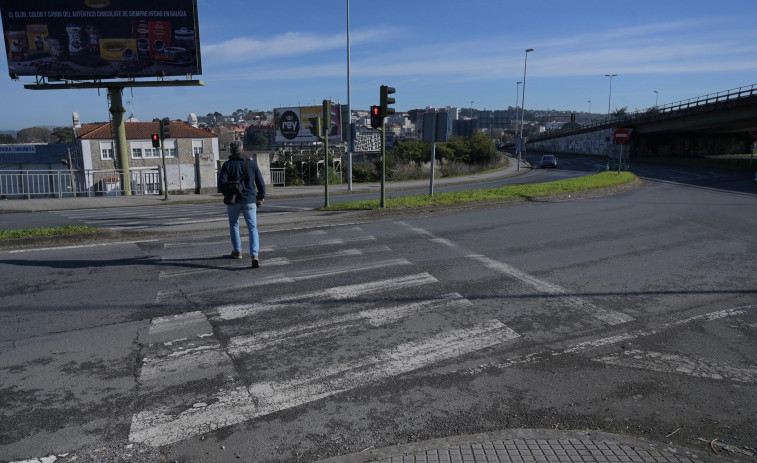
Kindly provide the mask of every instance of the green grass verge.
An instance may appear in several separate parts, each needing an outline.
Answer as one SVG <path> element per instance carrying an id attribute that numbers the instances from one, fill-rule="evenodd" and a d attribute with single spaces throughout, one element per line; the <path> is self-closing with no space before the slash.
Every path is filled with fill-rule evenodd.
<path id="1" fill-rule="evenodd" d="M 41 227 L 29 229 L 13 230 L 0 230 L 0 239 L 18 238 L 65 235 L 84 233 L 93 233 L 101 230 L 97 227 L 87 226 L 65 225 L 67 226 L 55 227 Z"/>
<path id="2" fill-rule="evenodd" d="M 552 182 L 535 184 L 506 186 L 497 188 L 436 194 L 432 197 L 427 195 L 423 195 L 404 197 L 386 198 L 386 209 L 396 209 L 434 206 L 518 198 L 526 198 L 606 188 L 626 184 L 634 181 L 637 177 L 629 172 L 605 172 L 583 177 Z M 380 199 L 335 204 L 320 210 L 367 210 L 380 209 Z"/>

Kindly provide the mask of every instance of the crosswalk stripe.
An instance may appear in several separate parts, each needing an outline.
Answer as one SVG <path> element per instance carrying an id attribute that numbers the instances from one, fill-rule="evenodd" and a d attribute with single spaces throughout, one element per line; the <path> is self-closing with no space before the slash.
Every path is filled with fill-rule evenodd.
<path id="1" fill-rule="evenodd" d="M 547 294 L 561 296 L 561 300 L 573 308 L 588 314 L 597 319 L 610 325 L 615 325 L 625 323 L 633 320 L 633 318 L 620 312 L 604 309 L 594 305 L 587 301 L 575 296 L 571 296 L 566 289 L 559 286 L 537 278 L 519 270 L 509 265 L 481 255 L 470 254 L 467 257 L 477 261 L 485 265 L 486 267 L 514 278 L 532 287 L 538 291 Z"/>
<path id="2" fill-rule="evenodd" d="M 610 325 L 615 325 L 629 322 L 635 319 L 623 313 L 598 307 L 576 296 L 571 296 L 566 289 L 535 277 L 504 263 L 479 254 L 471 253 L 455 243 L 447 239 L 438 237 L 431 232 L 427 230 L 413 226 L 405 222 L 396 222 L 428 240 L 435 243 L 459 250 L 468 258 L 480 262 L 488 268 L 516 279 L 542 293 L 558 296 L 568 305 L 590 315 L 595 318 Z"/>
<path id="3" fill-rule="evenodd" d="M 312 337 L 324 338 L 344 334 L 350 329 L 362 323 L 367 323 L 374 327 L 383 326 L 422 312 L 440 308 L 469 307 L 474 305 L 458 293 L 445 294 L 437 299 L 432 299 L 398 306 L 365 310 L 358 312 L 328 318 L 311 323 L 305 323 L 280 329 L 231 338 L 227 347 L 229 354 L 233 357 L 270 347 L 286 341 L 295 341 Z"/>
<path id="4" fill-rule="evenodd" d="M 399 277 L 366 283 L 334 287 L 305 294 L 285 296 L 267 301 L 255 303 L 232 304 L 216 308 L 219 317 L 224 320 L 231 320 L 258 314 L 263 312 L 285 308 L 304 303 L 309 304 L 315 301 L 328 299 L 341 300 L 353 298 L 357 296 L 382 292 L 387 292 L 434 283 L 439 280 L 425 272 L 418 274 Z"/>
<path id="5" fill-rule="evenodd" d="M 757 383 L 757 368 L 737 367 L 719 362 L 711 362 L 699 358 L 632 349 L 620 353 L 593 359 L 598 362 L 618 366 L 642 369 L 648 369 L 661 372 L 686 375 L 696 377 L 719 380 L 727 380 L 746 383 Z"/>
<path id="6" fill-rule="evenodd" d="M 474 326 L 441 333 L 427 339 L 402 344 L 360 359 L 286 381 L 268 381 L 218 392 L 205 401 L 186 404 L 186 409 L 177 414 L 176 407 L 142 411 L 132 417 L 129 440 L 155 446 L 167 445 L 190 437 L 308 403 L 346 391 L 419 369 L 427 366 L 506 342 L 520 336 L 498 320 L 490 320 Z"/>

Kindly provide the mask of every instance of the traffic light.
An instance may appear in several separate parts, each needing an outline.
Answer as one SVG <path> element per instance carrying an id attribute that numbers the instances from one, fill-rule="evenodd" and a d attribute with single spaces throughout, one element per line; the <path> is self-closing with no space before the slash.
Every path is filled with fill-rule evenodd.
<path id="1" fill-rule="evenodd" d="M 383 122 L 383 118 L 381 115 L 379 106 L 373 105 L 370 110 L 371 118 L 371 128 L 381 128 Z"/>
<path id="2" fill-rule="evenodd" d="M 160 146 L 160 139 L 159 134 L 155 133 L 151 135 L 152 141 L 152 146 L 155 148 L 159 148 Z"/>
<path id="3" fill-rule="evenodd" d="M 321 118 L 315 117 L 317 118 L 311 118 L 309 119 L 310 123 L 310 133 L 319 139 L 323 138 L 322 137 L 322 131 Z"/>
<path id="4" fill-rule="evenodd" d="M 325 136 L 328 136 L 331 128 L 331 100 L 323 100 L 322 115 L 323 117 L 322 122 L 322 126 L 325 132 Z"/>
<path id="5" fill-rule="evenodd" d="M 387 106 L 395 103 L 395 99 L 387 95 L 395 94 L 395 88 L 382 85 L 380 88 L 380 113 L 382 117 L 387 117 L 391 115 L 395 114 L 395 109 Z"/>

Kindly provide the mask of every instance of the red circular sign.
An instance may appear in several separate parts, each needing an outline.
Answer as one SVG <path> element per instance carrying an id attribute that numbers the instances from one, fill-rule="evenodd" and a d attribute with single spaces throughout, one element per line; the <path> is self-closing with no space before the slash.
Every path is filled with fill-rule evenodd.
<path id="1" fill-rule="evenodd" d="M 626 142 L 629 140 L 631 131 L 629 129 L 623 128 L 618 128 L 614 133 L 614 138 L 615 142 L 621 144 Z"/>

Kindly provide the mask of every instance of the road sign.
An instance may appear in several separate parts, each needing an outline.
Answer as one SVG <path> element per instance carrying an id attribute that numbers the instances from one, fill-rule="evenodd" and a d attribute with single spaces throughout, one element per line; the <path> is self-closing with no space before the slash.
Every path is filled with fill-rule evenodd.
<path id="1" fill-rule="evenodd" d="M 630 137 L 631 130 L 626 128 L 619 128 L 615 130 L 614 135 L 614 139 L 616 143 L 620 144 L 624 143 L 628 141 Z"/>

